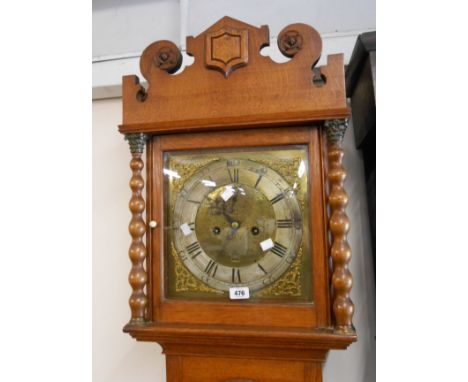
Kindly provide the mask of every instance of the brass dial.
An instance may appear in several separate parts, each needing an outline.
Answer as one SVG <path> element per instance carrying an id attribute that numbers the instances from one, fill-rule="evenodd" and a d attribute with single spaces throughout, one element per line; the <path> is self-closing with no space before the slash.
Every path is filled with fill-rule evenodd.
<path id="1" fill-rule="evenodd" d="M 296 257 L 302 239 L 302 225 L 300 208 L 293 189 L 276 171 L 260 163 L 245 159 L 217 160 L 202 168 L 186 181 L 175 202 L 174 211 L 174 244 L 182 262 L 195 277 L 213 288 L 225 291 L 234 286 L 248 286 L 253 292 L 266 286 L 278 279 L 289 267 Z"/>

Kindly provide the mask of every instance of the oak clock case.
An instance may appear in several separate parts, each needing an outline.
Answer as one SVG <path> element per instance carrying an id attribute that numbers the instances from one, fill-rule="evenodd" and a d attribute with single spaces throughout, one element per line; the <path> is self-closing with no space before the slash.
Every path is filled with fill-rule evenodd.
<path id="1" fill-rule="evenodd" d="M 131 263 L 129 278 L 131 318 L 123 330 L 137 340 L 160 343 L 166 358 L 167 382 L 219 382 L 322 381 L 322 366 L 330 349 L 345 349 L 357 339 L 352 321 L 354 306 L 350 296 L 352 276 L 349 270 L 351 250 L 347 240 L 349 221 L 345 211 L 348 200 L 344 187 L 346 172 L 342 165 L 344 152 L 342 146 L 349 114 L 345 94 L 343 54 L 328 55 L 325 66 L 316 67 L 323 46 L 318 31 L 305 24 L 290 24 L 278 34 L 278 49 L 290 61 L 280 64 L 259 53 L 270 41 L 268 26 L 256 27 L 225 16 L 199 35 L 187 37 L 187 54 L 193 56 L 195 62 L 178 73 L 183 58 L 176 45 L 165 40 L 152 43 L 141 54 L 140 69 L 148 85 L 142 87 L 137 76 L 123 76 L 123 122 L 119 129 L 129 143 L 131 155 L 130 244 L 128 252 Z M 239 300 L 230 293 L 240 289 L 247 290 L 249 295 Z"/>

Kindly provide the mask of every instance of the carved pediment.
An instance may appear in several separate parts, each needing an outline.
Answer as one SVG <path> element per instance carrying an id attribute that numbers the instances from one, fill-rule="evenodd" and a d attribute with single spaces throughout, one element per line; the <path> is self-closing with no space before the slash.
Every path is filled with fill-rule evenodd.
<path id="1" fill-rule="evenodd" d="M 314 121 L 332 115 L 336 118 L 348 116 L 345 93 L 343 55 L 329 55 L 327 65 L 318 68 L 314 68 L 321 54 L 322 42 L 319 34 L 314 28 L 300 23 L 288 25 L 277 35 L 278 49 L 291 60 L 283 63 L 274 62 L 270 57 L 260 54 L 261 49 L 270 44 L 269 26 L 256 27 L 229 17 L 224 17 L 197 36 L 187 36 L 187 54 L 195 59 L 192 64 L 179 71 L 182 63 L 182 54 L 174 43 L 165 40 L 152 43 L 143 51 L 140 61 L 141 72 L 149 84 L 146 89 L 141 86 L 136 76 L 125 76 L 123 93 L 124 109 L 124 121 L 121 132 L 148 131 L 185 131 L 226 125 L 251 127 L 268 125 L 279 119 L 293 123 Z"/>

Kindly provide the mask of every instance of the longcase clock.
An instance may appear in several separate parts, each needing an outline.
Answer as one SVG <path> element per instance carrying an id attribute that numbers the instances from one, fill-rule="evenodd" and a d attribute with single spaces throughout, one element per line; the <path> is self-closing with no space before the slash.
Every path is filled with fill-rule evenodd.
<path id="1" fill-rule="evenodd" d="M 149 86 L 143 87 L 136 76 L 125 76 L 123 80 L 123 122 L 119 129 L 130 144 L 132 173 L 130 209 L 132 214 L 129 230 L 132 238 L 129 253 L 132 264 L 129 279 L 132 290 L 130 298 L 131 318 L 123 330 L 138 340 L 160 343 L 166 356 L 168 382 L 221 382 L 322 381 L 322 363 L 330 349 L 344 349 L 357 339 L 351 320 L 355 309 L 350 298 L 352 278 L 348 268 L 350 249 L 346 239 L 349 223 L 345 210 L 348 198 L 343 187 L 346 173 L 342 166 L 343 151 L 341 146 L 349 115 L 345 95 L 343 56 L 339 54 L 328 56 L 326 66 L 315 67 L 321 53 L 321 38 L 314 28 L 304 24 L 290 24 L 278 35 L 278 48 L 290 61 L 277 63 L 259 53 L 270 42 L 268 26 L 258 28 L 225 16 L 197 37 L 187 37 L 187 54 L 194 56 L 194 63 L 180 71 L 182 56 L 176 45 L 168 41 L 158 41 L 148 46 L 141 55 L 140 68 Z M 142 156 L 146 147 L 146 196 Z"/>

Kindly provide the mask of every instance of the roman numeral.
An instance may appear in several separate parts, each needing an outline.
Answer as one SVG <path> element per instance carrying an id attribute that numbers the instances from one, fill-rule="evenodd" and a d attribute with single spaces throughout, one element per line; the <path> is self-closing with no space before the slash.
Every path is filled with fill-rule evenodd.
<path id="1" fill-rule="evenodd" d="M 274 247 L 270 249 L 273 253 L 282 258 L 286 253 L 287 252 L 287 248 L 275 241 L 274 243 Z"/>
<path id="2" fill-rule="evenodd" d="M 235 268 L 232 268 L 232 283 L 241 283 L 240 270 Z"/>
<path id="3" fill-rule="evenodd" d="M 263 176 L 261 175 L 259 175 L 255 184 L 254 188 L 258 188 L 257 187 L 261 180 Z"/>
<path id="4" fill-rule="evenodd" d="M 231 181 L 231 183 L 238 183 L 239 181 L 239 169 L 236 168 L 232 170 L 232 172 L 228 169 L 229 176 Z"/>
<path id="5" fill-rule="evenodd" d="M 201 252 L 200 250 L 201 248 L 198 242 L 194 242 L 186 247 L 187 252 L 188 252 L 192 259 L 196 258 Z"/>
<path id="6" fill-rule="evenodd" d="M 267 272 L 258 262 L 257 264 L 258 266 L 262 272 L 263 272 L 266 276 Z"/>
<path id="7" fill-rule="evenodd" d="M 274 204 L 282 200 L 285 196 L 282 192 L 281 194 L 280 194 L 276 196 L 272 199 L 269 201 L 273 204 Z"/>
<path id="8" fill-rule="evenodd" d="M 214 261 L 212 260 L 211 259 L 205 268 L 204 271 L 208 276 L 214 277 L 216 273 L 218 266 L 218 264 Z"/>
<path id="9" fill-rule="evenodd" d="M 293 221 L 290 219 L 279 219 L 281 220 L 277 220 L 277 227 L 280 228 L 291 228 L 293 225 Z"/>

